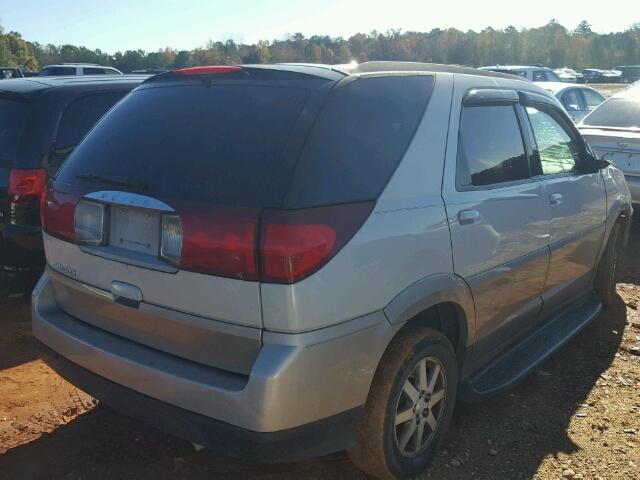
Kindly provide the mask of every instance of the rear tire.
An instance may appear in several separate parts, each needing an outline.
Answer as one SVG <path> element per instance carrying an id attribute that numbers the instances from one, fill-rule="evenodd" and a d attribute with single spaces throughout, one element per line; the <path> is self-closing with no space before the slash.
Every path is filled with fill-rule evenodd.
<path id="1" fill-rule="evenodd" d="M 374 378 L 363 418 L 357 433 L 357 445 L 347 452 L 351 460 L 358 468 L 380 479 L 401 479 L 412 478 L 425 470 L 437 452 L 447 431 L 456 401 L 458 378 L 458 369 L 453 347 L 447 338 L 439 332 L 430 328 L 412 326 L 401 332 L 384 354 Z"/>
<path id="2" fill-rule="evenodd" d="M 611 306 L 615 302 L 616 296 L 616 282 L 620 237 L 622 228 L 618 221 L 613 227 L 606 247 L 598 265 L 594 284 L 595 290 L 605 307 Z"/>

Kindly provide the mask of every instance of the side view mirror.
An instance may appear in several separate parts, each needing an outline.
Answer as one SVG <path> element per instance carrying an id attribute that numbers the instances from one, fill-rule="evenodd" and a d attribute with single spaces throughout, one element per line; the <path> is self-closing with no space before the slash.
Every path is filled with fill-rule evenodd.
<path id="1" fill-rule="evenodd" d="M 594 158 L 595 167 L 597 170 L 601 170 L 606 168 L 610 166 L 615 166 L 614 162 L 610 160 L 605 158 L 607 154 L 603 154 L 600 158 Z"/>

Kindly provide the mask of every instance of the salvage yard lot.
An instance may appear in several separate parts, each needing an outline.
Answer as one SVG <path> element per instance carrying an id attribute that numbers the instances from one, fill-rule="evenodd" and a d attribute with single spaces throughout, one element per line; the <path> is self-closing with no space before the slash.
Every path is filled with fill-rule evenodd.
<path id="1" fill-rule="evenodd" d="M 459 406 L 442 452 L 424 478 L 445 479 L 494 478 L 523 479 L 575 478 L 640 479 L 640 301 L 640 216 L 634 221 L 630 242 L 621 259 L 617 304 L 605 311 L 577 337 L 513 390 L 482 404 Z M 343 453 L 305 462 L 271 465 L 249 464 L 206 450 L 196 452 L 188 443 L 153 430 L 134 420 L 118 415 L 63 380 L 38 360 L 28 322 L 28 301 L 14 300 L 0 304 L 0 478 L 110 479 L 115 478 L 161 479 L 214 479 L 241 478 L 264 479 L 363 479 L 367 477 L 355 469 Z M 608 96 L 621 86 L 595 86 Z"/>

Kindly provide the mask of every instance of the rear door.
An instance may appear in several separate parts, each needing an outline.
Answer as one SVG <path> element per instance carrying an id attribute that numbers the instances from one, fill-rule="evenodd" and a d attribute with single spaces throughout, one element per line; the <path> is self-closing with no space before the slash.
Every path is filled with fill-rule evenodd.
<path id="1" fill-rule="evenodd" d="M 464 96 L 464 104 L 453 110 L 449 135 L 451 140 L 447 149 L 447 168 L 443 190 L 451 234 L 455 273 L 465 279 L 472 291 L 476 307 L 477 355 L 492 356 L 534 326 L 542 306 L 541 295 L 547 273 L 549 257 L 548 248 L 549 222 L 542 184 L 531 179 L 530 162 L 522 133 L 517 94 L 512 90 L 494 90 L 486 88 L 457 93 Z"/>
<path id="2" fill-rule="evenodd" d="M 603 180 L 599 170 L 595 170 L 587 165 L 589 160 L 582 138 L 561 110 L 550 102 L 545 102 L 537 96 L 525 107 L 534 139 L 537 177 L 543 180 L 545 203 L 550 215 L 550 239 L 551 259 L 543 297 L 545 310 L 550 312 L 563 306 L 589 290 L 595 263 L 601 247 L 605 228 L 606 196 Z"/>

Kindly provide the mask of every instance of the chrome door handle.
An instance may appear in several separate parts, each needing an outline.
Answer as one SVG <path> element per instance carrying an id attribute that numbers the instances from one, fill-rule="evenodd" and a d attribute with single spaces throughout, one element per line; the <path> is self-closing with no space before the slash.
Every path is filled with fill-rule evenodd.
<path id="1" fill-rule="evenodd" d="M 554 193 L 549 195 L 549 201 L 550 205 L 554 206 L 559 205 L 564 203 L 564 199 L 561 193 Z"/>
<path id="2" fill-rule="evenodd" d="M 480 212 L 476 210 L 463 210 L 458 213 L 458 218 L 460 225 L 469 225 L 475 223 L 480 217 Z"/>

